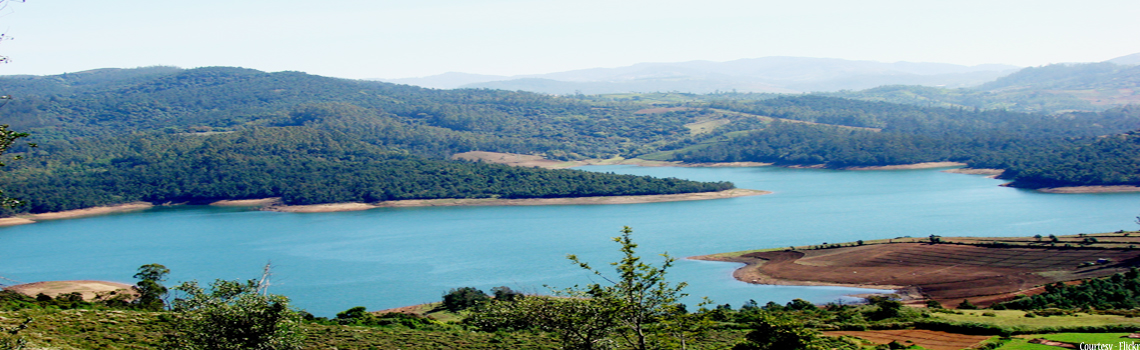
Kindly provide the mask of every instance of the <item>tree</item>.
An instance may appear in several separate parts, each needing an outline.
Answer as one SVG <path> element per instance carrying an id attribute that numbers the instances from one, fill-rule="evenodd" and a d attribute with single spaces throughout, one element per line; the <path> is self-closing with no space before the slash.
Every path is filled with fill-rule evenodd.
<path id="1" fill-rule="evenodd" d="M 523 292 L 516 291 L 506 286 L 500 286 L 492 288 L 492 294 L 496 302 L 497 301 L 514 301 L 524 296 Z"/>
<path id="2" fill-rule="evenodd" d="M 8 124 L 4 124 L 0 126 L 0 155 L 2 155 L 19 139 L 30 135 L 27 133 L 17 132 L 10 130 Z M 5 196 L 3 190 L 0 190 L 0 208 L 8 208 L 23 205 L 23 201 Z M 6 9 L 10 1 L 24 2 L 24 0 L 0 0 L 0 10 Z M 3 102 L 0 106 L 1 107 L 11 100 L 11 96 L 5 95 L 0 97 Z M 0 34 L 0 42 L 11 39 L 5 34 Z M 9 58 L 5 56 L 0 56 L 0 63 L 7 63 Z M 0 167 L 5 166 L 2 159 L 0 159 Z M 29 147 L 35 147 L 35 143 L 28 143 Z M 12 159 L 14 160 L 21 159 L 18 155 Z"/>
<path id="3" fill-rule="evenodd" d="M 807 328 L 801 324 L 790 320 L 778 319 L 770 315 L 766 315 L 752 324 L 752 331 L 745 335 L 745 341 L 737 344 L 731 349 L 736 350 L 794 350 L 859 349 L 862 348 L 837 338 L 821 337 L 818 332 Z"/>
<path id="4" fill-rule="evenodd" d="M 176 313 L 164 343 L 165 349 L 210 350 L 248 349 L 263 350 L 289 350 L 300 349 L 302 337 L 299 329 L 300 314 L 288 307 L 288 297 L 257 292 L 262 286 L 257 280 L 239 281 L 218 280 L 212 283 L 208 291 L 198 286 L 197 281 L 185 282 L 173 289 L 186 294 L 184 298 L 174 299 L 173 309 Z"/>
<path id="5" fill-rule="evenodd" d="M 617 339 L 631 349 L 643 350 L 658 347 L 662 339 L 656 328 L 666 325 L 663 321 L 673 319 L 678 313 L 678 300 L 688 295 L 681 292 L 688 284 L 684 282 L 673 284 L 666 281 L 665 276 L 675 260 L 666 253 L 662 255 L 665 259 L 660 267 L 644 263 L 635 251 L 638 245 L 631 240 L 632 229 L 626 225 L 621 231 L 621 236 L 612 239 L 621 245 L 623 256 L 620 261 L 612 263 L 618 275 L 616 279 L 611 279 L 574 255 L 568 255 L 568 259 L 581 267 L 608 281 L 611 285 L 589 284 L 581 293 L 594 301 L 614 317 L 616 326 L 614 330 Z"/>
<path id="6" fill-rule="evenodd" d="M 977 306 L 971 303 L 970 303 L 968 299 L 964 299 L 958 306 L 957 308 L 960 309 L 964 309 L 973 310 L 978 308 Z"/>
<path id="7" fill-rule="evenodd" d="M 447 293 L 444 294 L 442 302 L 444 308 L 452 312 L 456 312 L 480 305 L 490 300 L 490 297 L 480 290 L 473 287 L 463 287 L 456 289 L 452 289 Z"/>
<path id="8" fill-rule="evenodd" d="M 147 310 L 160 310 L 164 308 L 165 304 L 163 297 L 167 294 L 168 289 L 160 283 L 166 280 L 166 276 L 171 271 L 163 265 L 159 264 L 148 264 L 139 267 L 138 272 L 132 277 L 139 280 L 133 288 L 138 292 L 139 296 L 134 302 L 139 308 Z"/>
<path id="9" fill-rule="evenodd" d="M 610 337 L 617 324 L 612 310 L 601 305 L 599 301 L 579 293 L 579 297 L 523 296 L 512 302 L 498 301 L 489 304 L 466 318 L 463 322 L 485 331 L 536 329 L 556 334 L 564 349 L 571 350 L 609 349 L 614 342 Z"/>
<path id="10" fill-rule="evenodd" d="M 553 291 L 557 296 L 517 296 L 514 301 L 492 301 L 466 318 L 464 322 L 487 331 L 503 329 L 539 329 L 557 334 L 564 349 L 590 350 L 595 349 L 623 348 L 640 350 L 668 348 L 687 349 L 690 342 L 703 336 L 711 324 L 705 312 L 691 313 L 677 300 L 687 295 L 681 292 L 687 283 L 671 284 L 664 278 L 674 259 L 663 253 L 664 261 L 659 267 L 642 262 L 635 252 L 636 245 L 630 237 L 632 230 L 625 226 L 621 231 L 622 235 L 612 240 L 621 244 L 622 260 L 612 263 L 618 275 L 612 279 L 571 254 L 567 257 L 574 263 L 606 280 L 608 284 L 590 284 L 582 288 L 577 287 Z M 706 299 L 698 307 L 712 303 Z"/>

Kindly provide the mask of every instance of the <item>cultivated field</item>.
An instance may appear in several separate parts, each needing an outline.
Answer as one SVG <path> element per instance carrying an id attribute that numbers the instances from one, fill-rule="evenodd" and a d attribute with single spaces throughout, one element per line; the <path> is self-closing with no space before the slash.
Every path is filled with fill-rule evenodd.
<path id="1" fill-rule="evenodd" d="M 929 350 L 959 350 L 969 348 L 993 337 L 989 336 L 967 335 L 927 330 L 875 330 L 873 331 L 836 331 L 824 332 L 825 335 L 836 336 L 850 336 L 860 338 L 878 344 L 887 344 L 893 341 L 906 345 L 917 345 Z"/>
<path id="2" fill-rule="evenodd" d="M 1049 283 L 1107 276 L 1122 271 L 1140 262 L 1140 250 L 1124 249 L 1092 249 L 1064 248 L 1075 237 L 1064 237 L 1054 248 L 1033 238 L 1003 239 L 1020 246 L 995 248 L 955 244 L 903 243 L 858 245 L 846 244 L 839 248 L 782 250 L 759 251 L 705 256 L 696 259 L 742 262 L 748 264 L 733 274 L 742 281 L 765 284 L 816 284 L 853 285 L 875 288 L 894 289 L 914 287 L 921 293 L 948 306 L 958 305 L 964 298 L 982 306 L 1021 294 L 1040 293 L 1034 287 Z M 1129 246 L 1138 237 L 1108 236 L 1097 235 L 1102 239 L 1093 246 L 1106 247 Z M 1107 259 L 1107 263 L 1093 264 L 1099 259 Z M 947 238 L 962 243 L 966 238 Z M 988 243 L 978 240 L 969 243 Z"/>

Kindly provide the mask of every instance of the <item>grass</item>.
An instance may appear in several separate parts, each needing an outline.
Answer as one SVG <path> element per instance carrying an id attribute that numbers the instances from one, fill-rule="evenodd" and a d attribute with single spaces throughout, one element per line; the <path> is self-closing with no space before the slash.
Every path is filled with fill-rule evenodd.
<path id="1" fill-rule="evenodd" d="M 1034 335 L 1033 338 L 1043 338 L 1056 341 L 1074 343 L 1086 343 L 1091 344 L 1096 343 L 1117 345 L 1121 342 L 1140 343 L 1140 340 L 1123 338 L 1131 333 L 1059 333 L 1055 334 Z"/>
<path id="2" fill-rule="evenodd" d="M 18 335 L 28 340 L 32 348 L 69 350 L 88 349 L 159 349 L 166 324 L 164 312 L 150 312 L 95 310 L 28 310 L 0 312 L 0 326 L 11 326 L 21 323 L 28 317 L 35 318 L 28 328 Z M 428 329 L 412 329 L 400 326 L 373 327 L 303 324 L 305 336 L 304 349 L 454 349 L 459 350 L 504 349 L 559 349 L 560 345 L 552 333 L 529 331 L 507 332 L 479 332 L 466 330 L 457 326 L 434 326 Z M 728 349 L 745 335 L 746 330 L 712 330 L 708 338 L 693 344 L 702 349 Z"/>
<path id="3" fill-rule="evenodd" d="M 1032 344 L 1028 343 L 1028 339 L 1019 338 L 1015 338 L 995 350 L 1057 350 L 1064 349 L 1058 347 L 1036 344 Z"/>
<path id="4" fill-rule="evenodd" d="M 1054 350 L 1063 349 L 1059 347 L 1027 343 L 1031 339 L 1042 338 L 1055 341 L 1065 342 L 1078 344 L 1082 343 L 1089 344 L 1109 344 L 1113 346 L 1113 349 L 1120 349 L 1119 342 L 1129 342 L 1140 343 L 1140 340 L 1121 338 L 1129 333 L 1058 333 L 1056 334 L 1038 334 L 1018 336 L 995 350 Z"/>
<path id="5" fill-rule="evenodd" d="M 962 315 L 939 313 L 934 313 L 933 316 L 956 322 L 971 322 L 989 324 L 1011 328 L 1030 329 L 1050 327 L 1097 326 L 1123 324 L 1140 324 L 1140 319 L 1114 315 L 1100 315 L 1078 314 L 1071 316 L 1051 316 L 1047 317 L 1041 316 L 1030 318 L 1024 317 L 1025 312 L 1018 310 L 956 310 L 964 313 Z M 984 312 L 992 312 L 997 316 L 980 316 Z"/>

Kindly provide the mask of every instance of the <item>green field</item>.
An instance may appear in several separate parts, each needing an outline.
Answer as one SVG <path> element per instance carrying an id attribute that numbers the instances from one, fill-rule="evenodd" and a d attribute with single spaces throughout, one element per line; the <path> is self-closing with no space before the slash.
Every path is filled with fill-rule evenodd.
<path id="1" fill-rule="evenodd" d="M 940 313 L 934 313 L 933 316 L 956 322 L 972 322 L 990 324 L 1009 328 L 1030 329 L 1048 327 L 1097 326 L 1123 324 L 1140 324 L 1140 319 L 1111 315 L 1093 315 L 1078 313 L 1071 316 L 1025 317 L 1026 312 L 1018 310 L 959 310 L 963 315 Z M 997 316 L 982 316 L 983 313 L 993 313 Z"/>
<path id="2" fill-rule="evenodd" d="M 1085 344 L 1109 344 L 1113 346 L 1113 349 L 1121 349 L 1119 342 L 1127 342 L 1140 344 L 1140 340 L 1123 338 L 1130 333 L 1058 333 L 1056 334 L 1045 334 L 1023 335 L 1012 340 L 996 350 L 1052 350 L 1063 349 L 1059 347 L 1027 343 L 1031 339 L 1043 338 L 1050 340 L 1078 344 L 1084 343 Z"/>

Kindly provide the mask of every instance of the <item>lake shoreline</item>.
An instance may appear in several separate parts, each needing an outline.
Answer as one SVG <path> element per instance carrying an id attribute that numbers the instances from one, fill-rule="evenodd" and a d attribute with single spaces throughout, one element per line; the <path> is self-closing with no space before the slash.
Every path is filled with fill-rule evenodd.
<path id="1" fill-rule="evenodd" d="M 753 284 L 767 285 L 812 286 L 850 287 L 854 288 L 873 289 L 888 291 L 897 291 L 907 288 L 907 286 L 881 285 L 877 285 L 850 283 L 840 283 L 816 281 L 798 280 L 785 279 L 777 278 L 760 273 L 758 268 L 768 261 L 760 259 L 743 257 L 737 257 L 715 256 L 716 254 L 687 257 L 684 259 L 689 260 L 724 262 L 738 263 L 743 265 L 736 268 L 733 272 L 733 277 L 738 281 Z"/>
<path id="2" fill-rule="evenodd" d="M 145 202 L 132 202 L 128 203 L 106 206 L 101 206 L 64 211 L 33 214 L 26 214 L 5 218 L 0 218 L 0 227 L 37 223 L 41 221 L 48 220 L 68 219 L 137 211 L 149 209 L 155 206 L 153 203 Z"/>
<path id="3" fill-rule="evenodd" d="M 654 195 L 575 197 L 555 198 L 531 198 L 517 199 L 483 198 L 400 200 L 372 203 L 331 203 L 308 205 L 284 205 L 279 197 L 233 200 L 221 200 L 208 203 L 208 206 L 257 208 L 264 211 L 300 213 L 313 213 L 357 211 L 388 207 L 484 206 L 578 205 L 599 205 L 651 203 L 718 199 L 762 195 L 773 193 L 768 191 L 735 188 L 723 191 Z M 153 208 L 155 204 L 147 202 L 133 202 L 116 205 L 95 207 L 57 212 L 18 215 L 13 217 L 0 218 L 0 227 L 32 224 L 45 220 L 67 219 L 138 211 Z M 182 203 L 166 205 L 186 205 Z"/>
<path id="4" fill-rule="evenodd" d="M 265 207 L 261 210 L 298 213 L 307 213 L 357 211 L 377 208 L 408 207 L 467 206 L 522 206 L 545 205 L 598 205 L 631 204 L 719 199 L 770 194 L 770 191 L 743 189 L 738 188 L 723 191 L 654 195 L 577 197 L 555 198 L 536 198 L 514 199 L 490 198 L 400 200 L 375 203 L 338 203 L 307 205 L 278 205 Z"/>

